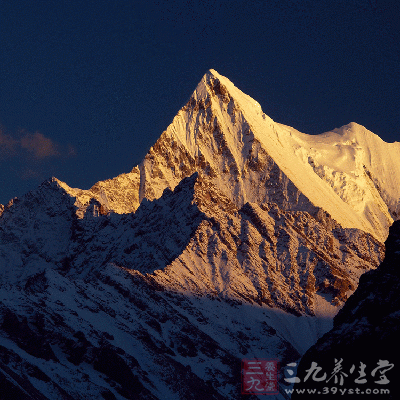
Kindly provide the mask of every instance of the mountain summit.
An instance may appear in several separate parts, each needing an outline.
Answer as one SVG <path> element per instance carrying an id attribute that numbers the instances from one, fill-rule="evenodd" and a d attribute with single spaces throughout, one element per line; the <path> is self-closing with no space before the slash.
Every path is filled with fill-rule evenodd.
<path id="1" fill-rule="evenodd" d="M 0 210 L 0 373 L 3 399 L 103 398 L 108 399 L 240 399 L 240 359 L 264 358 L 279 359 L 283 364 L 295 361 L 332 326 L 332 318 L 355 290 L 362 274 L 377 267 L 382 260 L 389 225 L 399 216 L 400 143 L 387 144 L 360 125 L 352 124 L 321 135 L 310 136 L 275 122 L 263 113 L 259 104 L 227 79 L 211 69 L 202 79 L 188 101 L 141 162 L 128 173 L 97 183 L 89 190 L 74 189 L 54 177 Z M 280 381 L 278 398 L 287 399 Z"/>
<path id="2" fill-rule="evenodd" d="M 344 228 L 357 228 L 369 233 L 382 242 L 386 239 L 389 227 L 400 214 L 400 143 L 387 143 L 365 128 L 355 123 L 318 135 L 303 134 L 290 127 L 275 122 L 263 113 L 259 103 L 236 88 L 233 83 L 213 70 L 208 70 L 187 103 L 178 113 L 171 124 L 149 151 L 142 162 L 130 172 L 109 180 L 96 183 L 90 190 L 83 191 L 69 188 L 63 184 L 67 191 L 77 199 L 77 205 L 83 209 L 92 197 L 99 201 L 104 207 L 118 213 L 134 212 L 144 198 L 152 200 L 160 197 L 165 188 L 173 189 L 181 180 L 197 171 L 202 171 L 213 180 L 214 184 L 239 207 L 248 202 L 261 203 L 274 200 L 282 209 L 314 212 L 318 209 L 323 209 Z"/>

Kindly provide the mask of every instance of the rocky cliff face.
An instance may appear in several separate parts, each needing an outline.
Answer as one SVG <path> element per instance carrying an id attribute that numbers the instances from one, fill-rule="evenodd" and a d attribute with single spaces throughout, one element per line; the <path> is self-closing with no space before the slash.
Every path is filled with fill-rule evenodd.
<path id="1" fill-rule="evenodd" d="M 322 319 L 344 301 L 357 284 L 358 276 L 378 263 L 382 246 L 370 234 L 342 228 L 322 211 L 314 217 L 305 212 L 283 211 L 274 203 L 262 204 L 247 203 L 239 209 L 205 177 L 196 173 L 179 184 L 173 192 L 167 189 L 159 200 L 142 202 L 135 214 L 103 214 L 100 203 L 92 200 L 82 216 L 77 215 L 74 201 L 55 180 L 49 181 L 5 210 L 1 220 L 0 331 L 2 336 L 0 374 L 5 387 L 4 398 L 81 398 L 83 392 L 88 398 L 199 399 L 240 399 L 240 360 L 245 357 L 277 358 L 288 362 L 295 359 L 327 329 Z M 302 331 L 300 337 L 292 338 L 291 325 Z"/>
<path id="2" fill-rule="evenodd" d="M 93 197 L 106 209 L 119 213 L 134 212 L 143 199 L 153 200 L 161 196 L 165 188 L 173 189 L 184 178 L 201 171 L 212 180 L 213 184 L 239 208 L 247 202 L 260 204 L 268 201 L 276 203 L 282 210 L 305 211 L 313 214 L 321 208 L 343 227 L 359 229 L 369 233 L 382 242 L 387 238 L 389 225 L 398 217 L 400 208 L 400 167 L 397 161 L 400 153 L 400 143 L 385 143 L 379 137 L 358 124 L 352 123 L 339 129 L 319 135 L 307 135 L 275 122 L 262 112 L 260 105 L 233 85 L 228 79 L 211 70 L 203 78 L 185 106 L 180 110 L 170 125 L 150 150 L 142 162 L 129 173 L 96 184 L 89 190 L 71 189 L 65 183 L 59 182 L 70 195 L 76 198 L 76 204 L 81 213 Z"/>
<path id="3" fill-rule="evenodd" d="M 384 247 L 381 241 L 397 209 L 395 169 L 387 188 L 376 177 L 374 155 L 367 163 L 358 144 L 365 133 L 332 133 L 312 145 L 308 136 L 275 123 L 261 111 L 260 106 L 213 70 L 205 76 L 187 103 L 140 164 L 129 173 L 96 184 L 89 190 L 74 189 L 53 177 L 40 187 L 0 209 L 0 377 L 3 399 L 237 399 L 241 397 L 241 358 L 279 359 L 282 364 L 295 361 L 331 327 L 332 317 L 354 291 L 362 274 L 377 267 L 383 258 Z M 341 155 L 340 162 L 330 153 L 332 145 Z M 352 191 L 360 196 L 357 205 L 350 200 Z M 282 386 L 278 398 L 288 398 Z M 396 151 L 397 145 L 383 148 Z M 347 143 L 348 135 L 356 137 Z M 323 153 L 328 161 L 322 164 Z"/>
<path id="4" fill-rule="evenodd" d="M 330 375 L 335 367 L 335 361 L 341 360 L 342 370 L 345 374 L 342 385 L 338 381 L 336 386 L 343 389 L 347 397 L 361 392 L 366 396 L 370 390 L 371 397 L 390 399 L 398 399 L 400 391 L 396 380 L 400 353 L 398 344 L 400 332 L 400 275 L 399 271 L 400 259 L 400 222 L 396 221 L 390 229 L 389 237 L 386 242 L 386 253 L 384 261 L 378 268 L 363 275 L 357 289 L 334 319 L 334 327 L 315 344 L 312 348 L 307 351 L 300 364 L 298 373 L 303 379 L 312 362 L 315 362 Z M 331 386 L 325 380 L 321 383 L 310 380 L 295 386 L 297 390 L 315 388 L 322 391 L 322 387 L 334 386 L 335 379 L 331 379 Z M 363 378 L 359 379 L 359 367 L 363 368 Z M 350 373 L 353 365 L 358 369 Z M 293 398 L 303 397 L 294 394 Z M 377 392 L 382 397 L 377 397 Z"/>

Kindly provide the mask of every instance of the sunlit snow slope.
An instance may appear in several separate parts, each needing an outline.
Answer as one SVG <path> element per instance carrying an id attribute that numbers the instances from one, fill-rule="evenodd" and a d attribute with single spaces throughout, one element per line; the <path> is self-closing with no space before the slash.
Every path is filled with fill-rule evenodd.
<path id="1" fill-rule="evenodd" d="M 400 212 L 400 143 L 386 143 L 362 126 L 352 123 L 334 131 L 318 135 L 307 135 L 294 129 L 275 122 L 264 114 L 258 103 L 235 87 L 233 83 L 212 69 L 205 75 L 188 101 L 146 156 L 142 163 L 130 172 L 109 180 L 98 182 L 88 191 L 72 189 L 63 184 L 70 194 L 77 197 L 77 204 L 84 209 L 90 198 L 94 197 L 108 209 L 119 213 L 134 212 L 144 197 L 150 199 L 159 198 L 166 187 L 173 189 L 181 179 L 201 170 L 207 173 L 219 189 L 240 207 L 247 202 L 273 201 L 284 209 L 314 212 L 316 208 L 322 208 L 343 227 L 360 229 L 370 233 L 382 242 L 387 238 L 388 228 Z"/>
<path id="2" fill-rule="evenodd" d="M 355 124 L 318 136 L 310 136 L 274 122 L 263 113 L 258 103 L 237 89 L 230 81 L 211 70 L 205 75 L 188 101 L 139 165 L 129 173 L 96 184 L 89 190 L 74 189 L 53 177 L 36 189 L 0 208 L 0 365 L 1 399 L 118 399 L 235 400 L 241 398 L 241 358 L 278 358 L 283 365 L 295 361 L 332 326 L 332 317 L 354 291 L 362 274 L 377 267 L 382 259 L 385 239 L 391 220 L 399 216 L 399 143 L 385 144 L 374 134 Z M 278 399 L 287 399 L 281 376 Z"/>

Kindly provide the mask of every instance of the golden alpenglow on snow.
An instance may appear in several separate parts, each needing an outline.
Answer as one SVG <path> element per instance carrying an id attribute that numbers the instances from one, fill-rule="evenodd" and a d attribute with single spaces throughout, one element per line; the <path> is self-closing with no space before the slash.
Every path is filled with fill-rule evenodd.
<path id="1" fill-rule="evenodd" d="M 389 228 L 400 215 L 400 143 L 388 143 L 355 122 L 321 135 L 308 135 L 276 122 L 264 114 L 259 104 L 214 70 L 208 70 L 189 99 L 137 167 L 127 173 L 96 183 L 90 190 L 75 189 L 55 178 L 43 182 L 38 188 L 0 208 L 0 380 L 5 398 L 44 399 L 188 399 L 233 400 L 241 398 L 241 361 L 262 358 L 292 365 L 333 326 L 333 318 L 355 291 L 364 272 L 371 280 L 384 257 Z M 283 374 L 279 374 L 276 399 L 287 399 Z M 369 296 L 369 286 L 361 297 Z"/>

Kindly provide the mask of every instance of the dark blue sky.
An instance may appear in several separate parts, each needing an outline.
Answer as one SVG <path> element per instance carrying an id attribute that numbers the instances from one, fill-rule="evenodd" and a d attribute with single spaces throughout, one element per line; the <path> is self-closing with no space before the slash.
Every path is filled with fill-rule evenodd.
<path id="1" fill-rule="evenodd" d="M 265 112 L 275 120 L 310 134 L 321 133 L 353 121 L 360 123 L 387 141 L 399 141 L 400 111 L 400 64 L 399 5 L 375 0 L 209 1 L 125 1 L 121 0 L 63 1 L 0 0 L 0 203 L 7 203 L 10 198 L 21 195 L 53 175 L 73 186 L 86 189 L 96 182 L 130 170 L 137 164 L 187 100 L 205 72 L 211 68 L 228 77 L 235 85 L 258 101 Z"/>

